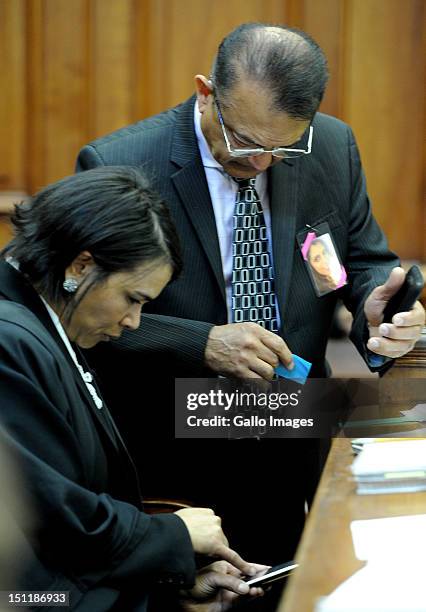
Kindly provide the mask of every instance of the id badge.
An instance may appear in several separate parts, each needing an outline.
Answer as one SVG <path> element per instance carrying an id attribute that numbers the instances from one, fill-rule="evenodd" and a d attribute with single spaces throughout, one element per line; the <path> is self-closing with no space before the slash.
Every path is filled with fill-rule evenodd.
<path id="1" fill-rule="evenodd" d="M 347 273 L 341 261 L 333 240 L 328 223 L 322 223 L 315 227 L 307 226 L 307 229 L 300 232 L 297 237 L 298 242 L 304 262 L 310 276 L 316 294 L 320 297 L 338 289 L 347 284 Z"/>

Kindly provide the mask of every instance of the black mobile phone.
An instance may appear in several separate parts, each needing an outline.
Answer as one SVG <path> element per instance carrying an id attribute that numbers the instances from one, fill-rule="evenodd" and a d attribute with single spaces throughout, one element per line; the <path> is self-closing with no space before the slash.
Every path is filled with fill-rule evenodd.
<path id="1" fill-rule="evenodd" d="M 403 285 L 389 301 L 383 312 L 383 322 L 388 323 L 392 322 L 392 317 L 399 312 L 407 312 L 413 307 L 415 302 L 419 298 L 425 283 L 422 273 L 418 265 L 413 265 L 407 272 Z"/>
<path id="2" fill-rule="evenodd" d="M 268 585 L 273 582 L 284 578 L 289 575 L 292 571 L 298 567 L 298 564 L 294 561 L 290 561 L 279 565 L 274 566 L 267 570 L 259 574 L 254 577 L 247 579 L 246 582 L 250 587 L 263 587 Z"/>

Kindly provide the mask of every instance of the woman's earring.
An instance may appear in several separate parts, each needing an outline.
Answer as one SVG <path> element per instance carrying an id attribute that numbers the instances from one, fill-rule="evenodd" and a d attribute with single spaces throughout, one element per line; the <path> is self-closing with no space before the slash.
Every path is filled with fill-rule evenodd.
<path id="1" fill-rule="evenodd" d="M 70 277 L 70 278 L 64 280 L 63 283 L 63 289 L 69 293 L 73 293 L 77 290 L 79 285 L 78 281 L 74 278 Z"/>

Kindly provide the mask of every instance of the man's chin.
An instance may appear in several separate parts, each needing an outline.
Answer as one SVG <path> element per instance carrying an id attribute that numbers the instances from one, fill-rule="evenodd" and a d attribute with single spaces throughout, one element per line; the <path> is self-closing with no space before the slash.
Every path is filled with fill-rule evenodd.
<path id="1" fill-rule="evenodd" d="M 231 176 L 235 178 L 253 178 L 261 172 L 251 166 L 247 166 L 236 162 L 230 162 L 223 166 L 225 171 Z"/>

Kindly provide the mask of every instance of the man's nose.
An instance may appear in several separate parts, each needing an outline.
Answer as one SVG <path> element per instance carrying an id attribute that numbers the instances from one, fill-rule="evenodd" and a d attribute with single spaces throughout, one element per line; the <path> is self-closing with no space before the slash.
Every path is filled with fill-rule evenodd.
<path id="1" fill-rule="evenodd" d="M 251 166 L 257 170 L 262 171 L 266 170 L 270 165 L 272 161 L 272 153 L 262 153 L 264 154 L 249 157 L 248 159 Z"/>

